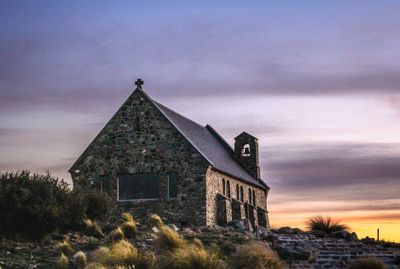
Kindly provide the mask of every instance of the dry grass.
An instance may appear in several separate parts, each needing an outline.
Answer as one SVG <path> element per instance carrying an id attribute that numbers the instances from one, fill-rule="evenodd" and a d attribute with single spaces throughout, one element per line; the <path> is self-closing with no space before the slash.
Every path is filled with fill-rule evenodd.
<path id="1" fill-rule="evenodd" d="M 277 255 L 271 250 L 266 246 L 262 244 L 257 244 L 253 243 L 253 244 L 244 245 L 239 247 L 233 255 L 229 259 L 230 269 L 279 269 L 283 268 L 283 264 Z"/>
<path id="2" fill-rule="evenodd" d="M 163 225 L 163 222 L 160 216 L 156 214 L 151 214 L 149 217 L 150 226 L 153 227 L 153 226 L 160 227 Z"/>
<path id="3" fill-rule="evenodd" d="M 137 226 L 135 222 L 130 221 L 128 222 L 124 222 L 121 226 L 121 228 L 125 237 L 128 238 L 136 238 L 137 234 Z"/>
<path id="4" fill-rule="evenodd" d="M 385 263 L 381 260 L 377 258 L 373 257 L 367 257 L 365 258 L 361 258 L 350 262 L 349 267 L 351 269 L 387 269 L 387 267 Z"/>
<path id="5" fill-rule="evenodd" d="M 87 234 L 98 238 L 104 236 L 104 234 L 102 231 L 101 227 L 99 223 L 88 218 L 86 218 L 83 220 Z"/>
<path id="6" fill-rule="evenodd" d="M 65 240 L 62 242 L 58 243 L 57 248 L 62 253 L 68 255 L 72 253 L 73 251 L 73 249 L 70 243 L 66 240 Z"/>
<path id="7" fill-rule="evenodd" d="M 108 269 L 102 265 L 98 263 L 94 262 L 95 263 L 90 263 L 89 265 L 84 268 L 86 269 Z"/>
<path id="8" fill-rule="evenodd" d="M 131 222 L 136 223 L 136 222 L 131 213 L 127 212 L 125 212 L 122 214 L 122 218 L 124 222 Z"/>
<path id="9" fill-rule="evenodd" d="M 163 225 L 164 226 L 161 226 L 159 231 L 156 235 L 156 238 L 154 242 L 154 245 L 157 251 L 171 251 L 178 248 L 185 246 L 186 243 L 184 239 L 175 231 L 167 226 Z"/>
<path id="10" fill-rule="evenodd" d="M 347 231 L 349 227 L 343 224 L 342 224 L 337 220 L 332 219 L 331 217 L 327 217 L 325 218 L 321 216 L 317 216 L 310 219 L 308 221 L 307 225 L 309 229 L 313 231 L 314 230 L 322 231 L 328 234 L 339 231 Z"/>
<path id="11" fill-rule="evenodd" d="M 68 257 L 63 253 L 62 252 L 60 258 L 59 256 L 58 264 L 58 268 L 61 269 L 68 269 Z"/>
<path id="12" fill-rule="evenodd" d="M 119 266 L 117 265 L 124 266 L 133 265 L 137 259 L 138 255 L 137 250 L 132 244 L 124 240 L 122 240 L 113 244 L 110 248 L 104 247 L 99 248 L 96 254 L 96 259 L 100 264 L 108 266 Z"/>
<path id="13" fill-rule="evenodd" d="M 162 258 L 160 266 L 160 269 L 225 269 L 226 265 L 218 256 L 213 253 L 211 253 L 206 250 L 195 245 L 186 245 L 188 246 L 177 248 L 171 252 L 167 252 Z"/>
<path id="14" fill-rule="evenodd" d="M 81 251 L 78 251 L 73 257 L 74 264 L 75 264 L 77 268 L 82 269 L 86 267 L 87 263 L 87 258 L 85 253 Z"/>
<path id="15" fill-rule="evenodd" d="M 117 241 L 121 240 L 125 238 L 125 235 L 123 231 L 120 227 L 117 227 L 117 228 L 113 230 L 110 234 L 110 237 L 113 239 L 111 240 Z"/>

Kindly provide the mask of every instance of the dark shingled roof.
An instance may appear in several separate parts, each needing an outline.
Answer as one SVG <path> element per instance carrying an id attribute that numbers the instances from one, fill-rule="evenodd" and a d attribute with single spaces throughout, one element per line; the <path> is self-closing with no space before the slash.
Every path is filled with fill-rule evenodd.
<path id="1" fill-rule="evenodd" d="M 144 92 L 142 91 L 162 113 L 177 129 L 204 157 L 214 168 L 232 176 L 240 179 L 248 183 L 264 188 L 269 188 L 264 181 L 260 182 L 251 176 L 234 158 L 234 151 L 224 139 L 209 125 L 203 126 L 179 114 L 165 106 L 155 101 Z"/>

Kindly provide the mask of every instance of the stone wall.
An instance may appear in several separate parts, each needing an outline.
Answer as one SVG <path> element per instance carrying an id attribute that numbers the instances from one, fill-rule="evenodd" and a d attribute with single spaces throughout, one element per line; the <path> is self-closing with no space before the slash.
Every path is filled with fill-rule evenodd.
<path id="1" fill-rule="evenodd" d="M 110 197 L 117 202 L 117 179 L 119 174 L 132 173 L 157 173 L 160 177 L 159 202 L 155 204 L 147 202 L 131 203 L 132 207 L 150 208 L 158 212 L 148 212 L 162 214 L 170 212 L 176 215 L 176 221 L 183 221 L 198 225 L 206 225 L 206 191 L 205 186 L 208 163 L 202 157 L 149 100 L 141 91 L 135 91 L 127 100 L 91 144 L 70 171 L 73 179 L 74 187 L 78 188 L 87 185 L 100 189 L 100 176 L 107 175 L 111 177 L 111 184 Z M 168 199 L 167 190 L 167 178 L 168 172 L 178 172 L 178 195 L 176 199 Z"/>
<path id="2" fill-rule="evenodd" d="M 231 196 L 230 200 L 235 200 L 231 205 L 237 206 L 238 203 L 241 204 L 241 209 L 245 211 L 244 204 L 249 201 L 248 189 L 254 190 L 256 195 L 256 207 L 259 207 L 267 212 L 267 198 L 268 192 L 262 189 L 252 185 L 243 182 L 234 178 L 221 173 L 217 171 L 210 167 L 207 171 L 206 181 L 207 189 L 207 204 L 206 219 L 207 225 L 213 225 L 217 224 L 217 199 L 218 194 L 223 196 L 223 179 L 230 182 L 230 192 Z M 236 190 L 236 185 L 244 188 L 243 197 L 243 203 L 237 199 Z M 269 227 L 268 215 L 266 213 L 266 227 Z M 257 211 L 254 215 L 255 221 L 258 218 Z M 236 216 L 237 213 L 233 213 L 234 208 L 231 213 Z M 241 214 L 245 214 L 241 210 Z"/>

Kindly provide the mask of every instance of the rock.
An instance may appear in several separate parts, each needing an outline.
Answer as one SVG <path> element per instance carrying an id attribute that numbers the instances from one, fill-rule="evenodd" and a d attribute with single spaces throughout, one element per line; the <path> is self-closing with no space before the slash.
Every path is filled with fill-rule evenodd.
<path id="1" fill-rule="evenodd" d="M 168 226 L 175 231 L 179 231 L 179 228 L 174 224 L 169 224 Z"/>
<path id="2" fill-rule="evenodd" d="M 230 222 L 229 221 L 228 226 L 230 226 L 234 228 L 234 229 L 242 232 L 247 230 L 246 226 L 243 220 L 234 220 Z"/>
<path id="3" fill-rule="evenodd" d="M 152 226 L 152 230 L 154 233 L 158 233 L 159 231 L 159 230 L 155 225 L 153 228 Z"/>
<path id="4" fill-rule="evenodd" d="M 311 258 L 315 259 L 315 253 L 310 249 L 308 249 L 298 246 L 291 247 L 287 246 L 278 246 L 277 249 L 278 254 L 284 259 L 303 260 L 308 260 Z"/>
<path id="5" fill-rule="evenodd" d="M 342 239 L 346 239 L 349 238 L 350 234 L 349 232 L 342 230 L 340 231 L 332 232 L 330 235 L 329 233 L 329 237 Z"/>
<path id="6" fill-rule="evenodd" d="M 292 230 L 294 234 L 303 234 L 304 233 L 301 229 L 297 228 L 293 228 Z"/>
<path id="7" fill-rule="evenodd" d="M 351 236 L 347 239 L 350 241 L 357 241 L 358 239 L 358 237 L 356 233 L 354 232 L 353 232 L 349 235 Z"/>
<path id="8" fill-rule="evenodd" d="M 278 229 L 278 233 L 281 234 L 292 234 L 294 233 L 292 228 L 288 226 L 284 227 L 282 227 Z"/>

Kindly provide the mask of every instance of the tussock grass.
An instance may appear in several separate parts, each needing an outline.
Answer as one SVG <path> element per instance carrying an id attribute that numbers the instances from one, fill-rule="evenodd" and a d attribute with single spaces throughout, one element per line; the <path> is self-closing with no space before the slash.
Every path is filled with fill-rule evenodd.
<path id="1" fill-rule="evenodd" d="M 107 269 L 107 268 L 100 264 L 95 262 L 91 263 L 84 268 L 86 269 Z"/>
<path id="2" fill-rule="evenodd" d="M 73 257 L 74 264 L 75 264 L 77 268 L 82 269 L 86 267 L 87 263 L 87 258 L 85 253 L 81 251 L 78 251 Z"/>
<path id="3" fill-rule="evenodd" d="M 64 253 L 61 253 L 61 254 L 58 261 L 58 268 L 61 269 L 68 269 L 68 263 L 69 265 L 68 258 Z"/>
<path id="4" fill-rule="evenodd" d="M 66 240 L 63 241 L 59 243 L 58 243 L 57 247 L 60 251 L 62 253 L 68 255 L 72 253 L 73 251 L 73 249 L 70 243 Z"/>
<path id="5" fill-rule="evenodd" d="M 125 237 L 124 231 L 119 227 L 118 227 L 112 231 L 110 235 L 112 239 L 112 240 L 116 241 L 124 239 Z"/>
<path id="6" fill-rule="evenodd" d="M 138 255 L 137 249 L 130 243 L 124 240 L 120 240 L 119 242 L 113 244 L 110 248 L 104 247 L 99 248 L 96 254 L 97 261 L 101 264 L 107 266 L 120 266 L 118 265 L 125 266 L 133 265 L 137 259 Z"/>
<path id="7" fill-rule="evenodd" d="M 158 263 L 158 258 L 151 252 L 147 252 L 149 253 L 141 254 L 143 253 L 138 253 L 138 254 L 135 261 L 134 260 L 135 269 L 158 269 L 157 265 Z"/>
<path id="8" fill-rule="evenodd" d="M 321 216 L 317 216 L 308 220 L 307 225 L 308 229 L 312 231 L 319 230 L 317 231 L 322 231 L 328 234 L 330 234 L 334 232 L 342 231 L 346 231 L 349 229 L 347 225 L 343 224 L 342 224 L 337 220 L 332 219 L 331 217 L 327 217 L 325 218 Z"/>
<path id="9" fill-rule="evenodd" d="M 131 222 L 136 223 L 136 222 L 131 213 L 127 212 L 125 212 L 122 214 L 122 218 L 124 222 Z"/>
<path id="10" fill-rule="evenodd" d="M 83 220 L 87 234 L 95 237 L 99 238 L 104 236 L 104 233 L 102 231 L 100 224 L 96 221 L 94 221 L 88 218 L 86 218 Z"/>
<path id="11" fill-rule="evenodd" d="M 349 267 L 351 269 L 386 269 L 388 268 L 386 264 L 380 259 L 373 257 L 368 257 L 364 258 L 361 258 L 350 262 Z"/>
<path id="12" fill-rule="evenodd" d="M 238 248 L 235 253 L 230 256 L 229 261 L 230 269 L 283 269 L 283 264 L 277 255 L 265 245 L 253 243 L 254 244 L 243 245 Z"/>
<path id="13" fill-rule="evenodd" d="M 128 222 L 124 222 L 121 226 L 121 228 L 125 237 L 128 238 L 136 238 L 137 232 L 137 227 L 135 222 L 130 221 Z"/>
<path id="14" fill-rule="evenodd" d="M 160 216 L 156 214 L 151 214 L 149 217 L 150 226 L 162 227 L 161 226 L 163 225 L 163 222 Z"/>
<path id="15" fill-rule="evenodd" d="M 154 241 L 154 245 L 157 251 L 171 251 L 175 249 L 180 248 L 186 245 L 186 241 L 175 231 L 167 226 L 163 225 L 164 226 L 161 226 L 159 231 L 156 235 L 156 239 Z"/>
<path id="16" fill-rule="evenodd" d="M 203 248 L 192 244 L 184 247 L 177 248 L 171 252 L 167 252 L 162 258 L 160 266 L 160 269 L 225 269 L 226 265 L 218 256 L 213 253 L 209 252 Z"/>

